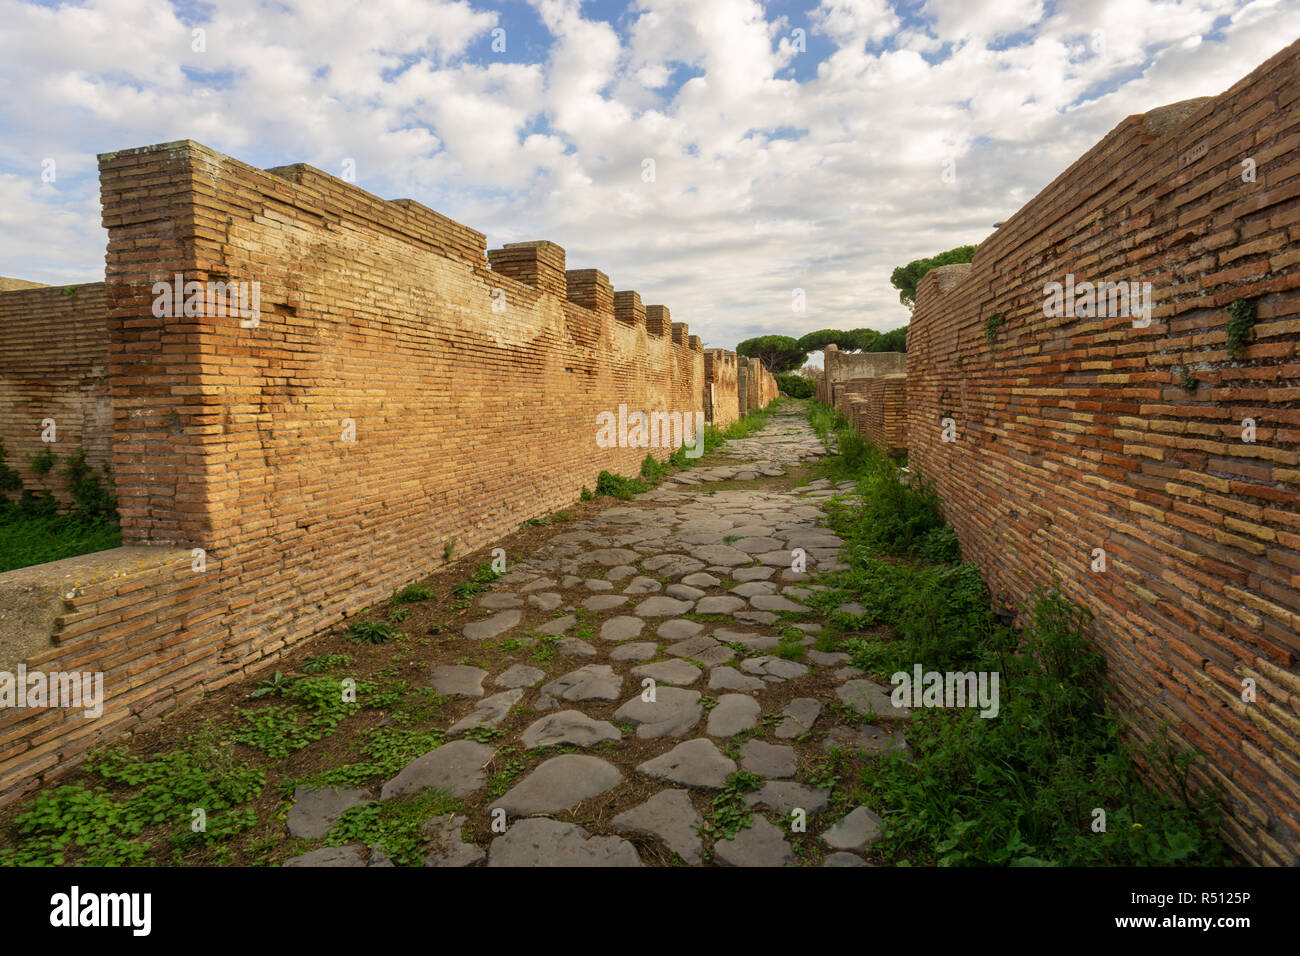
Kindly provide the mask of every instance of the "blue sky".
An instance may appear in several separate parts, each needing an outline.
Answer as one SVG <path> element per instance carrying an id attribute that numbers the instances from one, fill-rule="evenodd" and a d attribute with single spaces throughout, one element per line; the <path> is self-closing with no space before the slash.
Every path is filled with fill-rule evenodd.
<path id="1" fill-rule="evenodd" d="M 96 153 L 189 137 L 259 167 L 306 162 L 338 175 L 350 159 L 359 185 L 385 198 L 413 198 L 486 233 L 490 244 L 547 238 L 567 248 L 569 268 L 600 267 L 619 289 L 636 288 L 646 302 L 663 302 L 711 346 L 728 347 L 751 335 L 852 327 L 895 328 L 909 318 L 887 279 L 895 265 L 981 239 L 1125 117 L 1183 99 L 1219 93 L 1300 34 L 1300 5 L 1273 0 L 778 0 L 502 0 L 285 0 L 0 2 L 0 274 L 59 284 L 102 277 L 105 236 L 99 224 Z M 806 311 L 792 311 L 795 288 L 805 291 Z"/>

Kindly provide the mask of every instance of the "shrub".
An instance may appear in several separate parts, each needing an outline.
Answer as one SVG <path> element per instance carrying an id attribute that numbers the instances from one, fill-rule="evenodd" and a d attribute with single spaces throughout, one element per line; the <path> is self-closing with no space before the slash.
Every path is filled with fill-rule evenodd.
<path id="1" fill-rule="evenodd" d="M 806 399 L 814 396 L 816 389 L 815 382 L 811 379 L 801 375 L 790 373 L 780 373 L 775 376 L 779 388 L 781 392 L 795 399 Z"/>

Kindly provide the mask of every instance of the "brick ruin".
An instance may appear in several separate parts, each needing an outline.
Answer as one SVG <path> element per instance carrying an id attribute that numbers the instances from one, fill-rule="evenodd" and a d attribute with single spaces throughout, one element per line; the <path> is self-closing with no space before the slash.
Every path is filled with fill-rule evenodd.
<path id="1" fill-rule="evenodd" d="M 577 498 L 601 470 L 636 475 L 647 452 L 663 460 L 683 439 L 671 431 L 658 447 L 601 447 L 597 415 L 620 410 L 689 417 L 705 411 L 722 426 L 777 396 L 773 376 L 729 352 L 709 350 L 661 305 L 643 305 L 636 291 L 616 291 L 599 269 L 567 270 L 564 248 L 548 241 L 516 243 L 488 251 L 484 235 L 409 200 L 386 201 L 305 165 L 259 170 L 193 142 L 185 141 L 101 155 L 102 219 L 109 234 L 105 283 L 0 292 L 0 431 L 19 470 L 40 445 L 40 420 L 57 419 L 56 453 L 77 444 L 113 469 L 123 530 L 123 548 L 0 575 L 0 603 L 20 603 L 49 628 L 4 668 L 104 672 L 105 709 L 97 721 L 56 709 L 7 711 L 0 716 L 0 803 L 68 769 L 89 747 L 264 666 L 288 648 L 446 563 L 443 550 L 472 551 Z M 193 314 L 155 315 L 156 284 L 172 281 L 205 283 Z M 254 310 L 206 283 L 259 283 Z"/>
<path id="2" fill-rule="evenodd" d="M 1063 594 L 1094 612 L 1096 637 L 1136 741 L 1150 741 L 1167 725 L 1173 746 L 1205 752 L 1193 773 L 1194 788 L 1217 787 L 1226 799 L 1225 837 L 1249 863 L 1300 863 L 1300 291 L 1300 47 L 1297 42 L 1224 93 L 1129 117 L 978 246 L 973 263 L 941 267 L 922 277 L 909 329 L 905 376 L 873 377 L 856 386 L 832 348 L 819 392 L 876 443 L 909 452 L 909 463 L 934 482 L 967 559 L 977 562 L 996 600 L 1008 608 L 1027 601 L 1036 585 L 1058 581 Z M 1051 308 L 1049 283 L 1151 283 L 1150 324 L 1122 308 L 1140 284 L 1105 294 L 1100 310 Z M 1238 349 L 1229 350 L 1230 308 L 1252 302 L 1255 324 Z"/>

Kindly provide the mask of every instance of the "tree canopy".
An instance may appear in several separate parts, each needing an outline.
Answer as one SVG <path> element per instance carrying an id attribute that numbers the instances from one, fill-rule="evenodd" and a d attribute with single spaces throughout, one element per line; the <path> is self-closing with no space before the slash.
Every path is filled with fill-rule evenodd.
<path id="1" fill-rule="evenodd" d="M 916 288 L 920 280 L 928 271 L 939 266 L 972 261 L 976 247 L 972 245 L 963 245 L 931 257 L 914 260 L 906 265 L 895 268 L 891 276 L 891 284 L 899 290 L 900 302 L 910 308 L 914 307 Z"/>
<path id="2" fill-rule="evenodd" d="M 906 326 L 887 333 L 881 333 L 871 329 L 838 330 L 828 329 L 819 330 L 806 334 L 797 341 L 798 347 L 807 351 L 822 351 L 827 344 L 835 343 L 840 351 L 861 352 L 905 351 Z"/>
<path id="3" fill-rule="evenodd" d="M 795 339 L 788 336 L 774 335 L 765 335 L 741 341 L 736 347 L 736 352 L 744 357 L 758 358 L 769 371 L 774 374 L 788 372 L 801 366 L 808 357 L 807 351 L 801 348 Z"/>

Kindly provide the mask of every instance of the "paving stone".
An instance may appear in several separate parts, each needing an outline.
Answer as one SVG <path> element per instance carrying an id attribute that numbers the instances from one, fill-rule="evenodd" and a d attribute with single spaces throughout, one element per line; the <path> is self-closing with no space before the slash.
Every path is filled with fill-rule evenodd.
<path id="1" fill-rule="evenodd" d="M 712 742 L 703 738 L 696 738 L 679 744 L 667 752 L 637 766 L 638 771 L 654 779 L 663 780 L 698 789 L 718 789 L 725 785 L 727 777 L 737 769 L 736 763 L 722 754 Z"/>
<path id="2" fill-rule="evenodd" d="M 285 867 L 361 867 L 366 865 L 362 857 L 363 847 L 360 843 L 336 847 L 323 847 L 287 860 L 281 865 Z"/>
<path id="3" fill-rule="evenodd" d="M 807 666 L 796 662 L 773 656 L 762 656 L 749 658 L 741 662 L 741 668 L 747 672 L 764 676 L 771 676 L 785 680 L 805 676 L 808 672 Z"/>
<path id="4" fill-rule="evenodd" d="M 855 679 L 846 682 L 835 691 L 838 698 L 855 710 L 863 714 L 884 717 L 908 717 L 911 713 L 910 709 L 905 707 L 895 707 L 891 701 L 892 688 L 880 685 L 869 680 Z"/>
<path id="5" fill-rule="evenodd" d="M 588 610 L 597 611 L 609 610 L 626 604 L 630 599 L 624 595 L 604 594 L 597 594 L 583 600 L 582 606 Z"/>
<path id="6" fill-rule="evenodd" d="M 466 665 L 439 665 L 432 673 L 429 685 L 439 696 L 457 696 L 480 697 L 485 693 L 482 682 L 489 675 L 486 670 Z"/>
<path id="7" fill-rule="evenodd" d="M 665 640 L 674 641 L 686 639 L 694 636 L 704 629 L 704 624 L 685 618 L 677 618 L 665 621 L 658 626 L 656 633 Z"/>
<path id="8" fill-rule="evenodd" d="M 596 648 L 587 641 L 574 637 L 563 637 L 556 644 L 556 649 L 562 655 L 567 657 L 588 658 L 595 658 L 598 654 Z"/>
<path id="9" fill-rule="evenodd" d="M 545 676 L 545 672 L 537 668 L 522 664 L 515 664 L 505 670 L 492 681 L 495 685 L 509 688 L 520 687 L 533 687 Z"/>
<path id="10" fill-rule="evenodd" d="M 428 822 L 421 830 L 430 838 L 429 847 L 424 856 L 424 866 L 429 867 L 441 867 L 445 868 L 473 866 L 482 861 L 486 855 L 479 847 L 462 839 L 462 828 L 466 817 L 453 815 L 445 818 L 437 818 Z"/>
<path id="11" fill-rule="evenodd" d="M 561 634 L 569 628 L 577 624 L 577 620 L 576 615 L 569 614 L 532 628 L 534 632 L 544 635 L 556 635 Z"/>
<path id="12" fill-rule="evenodd" d="M 744 582 L 749 582 L 770 579 L 775 572 L 776 568 L 768 566 L 752 566 L 737 568 L 730 575 L 733 580 Z"/>
<path id="13" fill-rule="evenodd" d="M 753 610 L 736 611 L 733 616 L 738 623 L 751 625 L 768 626 L 774 625 L 779 619 L 777 613 Z"/>
<path id="14" fill-rule="evenodd" d="M 715 595 L 703 598 L 696 605 L 696 613 L 703 614 L 729 614 L 745 608 L 746 604 L 744 599 L 730 595 Z"/>
<path id="15" fill-rule="evenodd" d="M 522 617 L 522 612 L 518 609 L 511 609 L 502 611 L 483 620 L 466 625 L 463 630 L 463 635 L 466 639 L 475 640 L 482 640 L 494 638 L 518 625 Z"/>
<path id="16" fill-rule="evenodd" d="M 287 827 L 291 838 L 322 839 L 347 808 L 373 803 L 374 795 L 370 791 L 356 788 L 322 787 L 300 786 L 294 790 L 293 803 L 287 817 Z"/>
<path id="17" fill-rule="evenodd" d="M 845 614 L 854 617 L 861 617 L 866 613 L 866 609 L 860 604 L 856 602 L 850 602 L 839 605 L 836 609 L 837 613 Z"/>
<path id="18" fill-rule="evenodd" d="M 636 725 L 637 737 L 641 739 L 653 739 L 664 736 L 682 736 L 698 723 L 703 713 L 699 692 L 668 686 L 656 688 L 654 701 L 647 702 L 639 695 L 624 703 L 613 715 L 616 721 L 628 721 Z"/>
<path id="19" fill-rule="evenodd" d="M 760 789 L 745 795 L 744 800 L 746 806 L 763 806 L 788 816 L 794 809 L 803 809 L 809 816 L 822 812 L 829 804 L 830 790 L 811 787 L 801 783 L 780 780 L 766 782 Z"/>
<path id="20" fill-rule="evenodd" d="M 694 665 L 682 660 L 670 660 L 634 667 L 631 672 L 632 676 L 639 678 L 649 677 L 657 683 L 686 686 L 698 680 L 702 673 L 700 669 Z"/>
<path id="21" fill-rule="evenodd" d="M 835 853 L 827 854 L 823 859 L 823 867 L 867 867 L 871 865 L 861 858 L 851 853 L 840 851 Z"/>
<path id="22" fill-rule="evenodd" d="M 681 579 L 681 583 L 692 587 L 705 589 L 719 586 L 723 581 L 711 574 L 703 572 L 697 572 L 686 576 Z"/>
<path id="23" fill-rule="evenodd" d="M 447 731 L 447 736 L 455 736 L 479 725 L 494 727 L 507 716 L 511 708 L 522 698 L 524 691 L 520 687 L 501 692 L 485 698 L 467 715 L 454 723 Z"/>
<path id="24" fill-rule="evenodd" d="M 579 565 L 593 564 L 600 564 L 611 568 L 636 562 L 638 556 L 636 552 L 623 548 L 601 549 L 586 552 L 579 556 Z"/>
<path id="25" fill-rule="evenodd" d="M 771 594 L 765 595 L 760 594 L 750 598 L 750 604 L 756 609 L 761 611 L 780 612 L 809 613 L 809 608 L 796 603 L 783 596 Z"/>
<path id="26" fill-rule="evenodd" d="M 642 865 L 633 844 L 619 837 L 591 837 L 585 829 L 574 824 L 543 818 L 518 820 L 502 835 L 493 840 L 488 853 L 487 867 L 637 867 Z"/>
<path id="27" fill-rule="evenodd" d="M 778 739 L 789 739 L 811 731 L 822 710 L 822 704 L 814 698 L 795 698 L 789 702 L 781 712 L 786 718 L 778 725 L 775 735 Z"/>
<path id="28" fill-rule="evenodd" d="M 702 841 L 697 830 L 703 825 L 703 817 L 693 805 L 685 790 L 668 789 L 659 792 L 645 802 L 614 817 L 610 825 L 616 831 L 654 836 L 686 863 L 693 865 L 701 862 Z"/>
<path id="29" fill-rule="evenodd" d="M 680 615 L 690 611 L 694 602 L 680 600 L 662 595 L 657 595 L 646 599 L 636 606 L 634 613 L 641 617 L 663 617 Z"/>
<path id="30" fill-rule="evenodd" d="M 852 811 L 822 835 L 823 841 L 829 846 L 838 850 L 863 850 L 879 839 L 882 822 L 881 818 L 869 809 L 861 806 Z"/>
<path id="31" fill-rule="evenodd" d="M 775 648 L 779 643 L 779 638 L 773 635 L 764 635 L 753 632 L 742 632 L 719 628 L 712 633 L 712 637 L 725 644 L 740 644 L 750 651 L 761 651 Z"/>
<path id="32" fill-rule="evenodd" d="M 676 583 L 668 586 L 665 590 L 666 595 L 681 600 L 694 601 L 705 596 L 707 591 L 680 583 Z"/>
<path id="33" fill-rule="evenodd" d="M 648 660 L 656 655 L 658 647 L 656 642 L 633 642 L 614 648 L 610 654 L 610 659 L 617 661 L 629 660 L 636 661 Z"/>
<path id="34" fill-rule="evenodd" d="M 751 555 L 751 557 L 757 560 L 762 564 L 770 566 L 774 568 L 789 568 L 794 560 L 789 550 L 782 549 Z"/>
<path id="35" fill-rule="evenodd" d="M 758 595 L 773 594 L 775 587 L 770 581 L 750 581 L 752 582 L 743 583 L 730 589 L 730 593 L 746 598 L 752 597 Z"/>
<path id="36" fill-rule="evenodd" d="M 766 778 L 782 778 L 794 776 L 797 770 L 797 757 L 793 747 L 770 744 L 759 740 L 749 739 L 740 747 L 740 764 L 743 769 L 756 773 Z"/>
<path id="37" fill-rule="evenodd" d="M 796 586 L 788 586 L 783 589 L 782 594 L 790 599 L 805 602 L 812 597 L 815 592 L 812 588 Z"/>
<path id="38" fill-rule="evenodd" d="M 866 672 L 862 669 L 850 666 L 839 668 L 833 672 L 833 677 L 838 680 L 847 680 L 863 676 Z"/>
<path id="39" fill-rule="evenodd" d="M 518 595 L 508 592 L 495 592 L 484 595 L 479 601 L 479 605 L 486 609 L 505 609 L 522 607 L 524 602 Z"/>
<path id="40" fill-rule="evenodd" d="M 637 569 L 632 565 L 617 565 L 605 573 L 605 579 L 612 582 L 618 582 L 637 574 Z"/>
<path id="41" fill-rule="evenodd" d="M 692 552 L 693 556 L 710 565 L 724 567 L 735 567 L 749 564 L 751 560 L 750 556 L 742 550 L 723 544 L 697 546 Z"/>
<path id="42" fill-rule="evenodd" d="M 801 572 L 795 571 L 789 568 L 787 568 L 780 573 L 779 577 L 781 581 L 791 583 L 808 581 L 809 575 L 805 572 Z M 769 571 L 775 570 L 769 567 Z"/>
<path id="43" fill-rule="evenodd" d="M 565 588 L 571 588 L 582 582 L 583 579 L 580 576 L 571 574 L 566 574 L 561 581 L 561 586 Z M 554 586 L 553 582 L 551 586 Z"/>
<path id="44" fill-rule="evenodd" d="M 708 688 L 714 690 L 731 690 L 747 692 L 761 690 L 766 686 L 761 679 L 743 673 L 733 667 L 721 666 L 711 668 Z"/>
<path id="45" fill-rule="evenodd" d="M 546 593 L 533 594 L 528 597 L 528 604 L 538 607 L 540 610 L 548 612 L 558 609 L 563 604 L 563 599 L 560 594 L 552 592 L 544 592 Z"/>
<path id="46" fill-rule="evenodd" d="M 568 744 L 586 748 L 603 741 L 614 741 L 622 739 L 622 733 L 612 723 L 594 719 L 576 710 L 565 710 L 541 718 L 525 729 L 521 736 L 521 740 L 527 749 Z"/>
<path id="47" fill-rule="evenodd" d="M 416 758 L 382 787 L 381 801 L 402 794 L 430 788 L 439 789 L 453 797 L 463 796 L 483 786 L 485 779 L 484 768 L 495 752 L 492 747 L 469 740 L 455 740 Z"/>
<path id="48" fill-rule="evenodd" d="M 715 861 L 721 865 L 743 867 L 772 867 L 787 866 L 793 863 L 793 852 L 784 838 L 782 830 L 762 817 L 755 817 L 752 826 L 738 832 L 733 840 L 720 839 L 715 842 L 714 849 Z"/>
<path id="49" fill-rule="evenodd" d="M 589 664 L 549 682 L 541 688 L 542 694 L 561 700 L 573 702 L 591 700 L 617 700 L 624 679 L 607 664 Z"/>
<path id="50" fill-rule="evenodd" d="M 776 549 L 785 549 L 784 542 L 774 537 L 766 536 L 747 536 L 731 543 L 732 547 L 737 551 L 745 553 L 747 558 L 752 554 L 769 552 Z M 787 564 L 789 559 L 787 548 Z"/>
<path id="51" fill-rule="evenodd" d="M 679 580 L 685 576 L 700 571 L 705 567 L 705 563 L 694 558 L 678 554 L 660 554 L 642 561 L 642 567 L 646 570 L 674 580 Z"/>
<path id="52" fill-rule="evenodd" d="M 828 754 L 832 748 L 838 748 L 851 752 L 863 752 L 872 756 L 892 752 L 910 754 L 910 749 L 901 730 L 890 732 L 870 724 L 862 724 L 856 727 L 837 726 L 831 729 L 823 742 L 823 748 Z"/>
<path id="53" fill-rule="evenodd" d="M 553 813 L 572 808 L 582 802 L 616 787 L 622 780 L 622 775 L 612 764 L 593 756 L 576 754 L 565 754 L 547 759 L 490 806 L 494 809 L 504 809 L 508 816 L 525 816 L 543 813 Z"/>
<path id="54" fill-rule="evenodd" d="M 629 595 L 643 595 L 657 592 L 663 589 L 662 583 L 656 579 L 644 576 L 637 576 L 623 589 L 623 593 Z"/>
<path id="55" fill-rule="evenodd" d="M 670 655 L 694 660 L 708 666 L 714 666 L 727 662 L 735 656 L 735 651 L 706 635 L 699 635 L 693 638 L 669 646 L 666 652 Z"/>
<path id="56" fill-rule="evenodd" d="M 613 590 L 614 586 L 613 582 L 603 579 L 588 579 L 583 582 L 584 586 L 590 591 L 595 592 L 608 592 Z"/>
<path id="57" fill-rule="evenodd" d="M 756 726 L 761 709 L 758 703 L 753 697 L 742 694 L 723 694 L 718 699 L 718 704 L 709 711 L 706 731 L 708 735 L 718 737 L 729 737 Z"/>
<path id="58" fill-rule="evenodd" d="M 601 625 L 600 636 L 603 640 L 620 641 L 629 640 L 640 635 L 645 624 L 644 620 L 638 617 L 627 615 L 620 615 L 607 620 Z"/>

